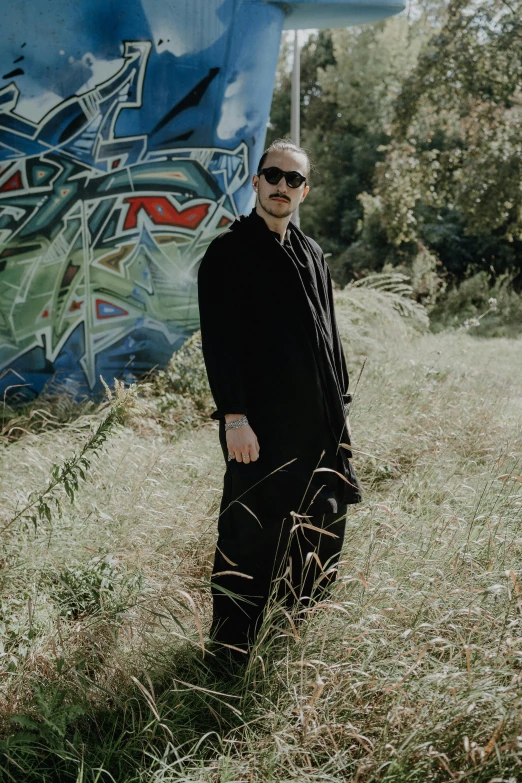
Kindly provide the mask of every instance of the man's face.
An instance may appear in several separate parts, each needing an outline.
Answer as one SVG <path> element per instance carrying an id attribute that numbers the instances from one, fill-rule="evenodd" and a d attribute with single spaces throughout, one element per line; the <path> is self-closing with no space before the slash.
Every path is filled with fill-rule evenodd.
<path id="1" fill-rule="evenodd" d="M 289 188 L 283 175 L 277 184 L 272 185 L 267 182 L 264 175 L 254 175 L 252 181 L 253 187 L 257 194 L 258 202 L 263 210 L 270 215 L 277 218 L 284 218 L 290 216 L 304 199 L 308 193 L 309 187 L 305 182 L 297 188 Z M 288 150 L 273 150 L 268 155 L 264 163 L 263 168 L 275 166 L 285 171 L 297 171 L 306 177 L 307 172 L 307 161 L 304 155 Z"/>

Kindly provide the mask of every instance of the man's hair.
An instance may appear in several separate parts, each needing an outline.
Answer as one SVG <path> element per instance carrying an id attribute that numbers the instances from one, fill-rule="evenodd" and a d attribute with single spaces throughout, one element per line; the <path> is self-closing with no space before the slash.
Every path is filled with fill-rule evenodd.
<path id="1" fill-rule="evenodd" d="M 298 146 L 291 141 L 291 139 L 284 138 L 280 139 L 277 139 L 271 143 L 261 156 L 257 170 L 258 174 L 264 166 L 268 154 L 273 151 L 284 151 L 286 150 L 303 155 L 306 159 L 306 176 L 309 177 L 312 166 L 312 163 L 309 155 L 306 150 Z"/>

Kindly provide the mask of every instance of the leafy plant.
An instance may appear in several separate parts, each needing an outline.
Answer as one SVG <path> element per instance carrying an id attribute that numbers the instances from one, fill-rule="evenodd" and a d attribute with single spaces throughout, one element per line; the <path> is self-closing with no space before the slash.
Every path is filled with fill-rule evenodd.
<path id="1" fill-rule="evenodd" d="M 109 412 L 83 446 L 79 453 L 63 461 L 61 465 L 55 463 L 51 470 L 51 478 L 44 490 L 37 490 L 30 493 L 27 504 L 20 510 L 5 524 L 0 532 L 4 533 L 18 521 L 31 522 L 36 530 L 40 522 L 52 523 L 52 505 L 60 515 L 64 493 L 72 504 L 81 479 L 86 480 L 86 472 L 90 467 L 92 456 L 99 451 L 117 425 L 124 421 L 133 407 L 137 404 L 135 387 L 125 388 L 124 384 L 116 380 L 114 394 L 104 382 L 107 395 L 111 403 Z"/>
<path id="2" fill-rule="evenodd" d="M 349 284 L 348 289 L 371 289 L 379 293 L 402 317 L 411 319 L 423 328 L 427 328 L 429 322 L 426 309 L 415 301 L 413 297 L 413 290 L 409 276 L 402 273 L 394 271 L 371 275 Z"/>
<path id="3" fill-rule="evenodd" d="M 28 620 L 25 610 L 28 600 L 28 595 L 18 595 L 16 596 L 5 596 L 0 599 L 0 659 L 4 661 L 9 671 L 16 669 L 20 660 L 26 658 L 34 632 L 32 625 Z"/>
<path id="4" fill-rule="evenodd" d="M 506 273 L 492 280 L 492 275 L 482 270 L 449 289 L 441 302 L 437 303 L 429 313 L 434 332 L 449 327 L 464 327 L 477 336 L 499 337 L 506 336 L 518 336 L 522 328 L 522 297 L 513 290 L 513 274 Z"/>
<path id="5" fill-rule="evenodd" d="M 147 383 L 141 386 L 142 391 L 155 408 L 155 414 L 165 427 L 195 426 L 207 421 L 214 407 L 213 400 L 210 390 L 202 351 L 201 334 L 198 329 L 179 350 L 174 353 L 167 367 L 156 372 Z"/>
<path id="6" fill-rule="evenodd" d="M 78 563 L 64 566 L 57 574 L 52 576 L 50 595 L 59 605 L 59 613 L 72 619 L 102 611 L 107 615 L 116 615 L 126 611 L 144 586 L 141 574 L 129 574 L 118 559 L 111 554 L 95 556 L 85 563 Z"/>
<path id="7" fill-rule="evenodd" d="M 4 746 L 11 744 L 18 745 L 32 745 L 39 742 L 44 748 L 54 750 L 63 750 L 68 729 L 75 720 L 85 713 L 86 706 L 77 701 L 70 703 L 67 690 L 60 688 L 46 688 L 42 686 L 36 686 L 34 695 L 35 705 L 35 718 L 25 714 L 16 714 L 11 717 L 11 722 L 21 727 L 25 731 L 16 733 L 12 737 L 9 744 L 4 742 Z"/>

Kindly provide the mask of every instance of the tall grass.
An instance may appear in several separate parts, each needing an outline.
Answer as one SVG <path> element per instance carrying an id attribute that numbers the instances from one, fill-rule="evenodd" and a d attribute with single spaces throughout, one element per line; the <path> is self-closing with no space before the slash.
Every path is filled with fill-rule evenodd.
<path id="1" fill-rule="evenodd" d="M 275 605 L 267 615 L 258 646 L 243 669 L 224 672 L 203 649 L 210 616 L 209 581 L 223 468 L 215 424 L 200 425 L 195 402 L 174 401 L 166 418 L 162 394 L 191 396 L 171 371 L 140 390 L 141 409 L 132 409 L 93 459 L 71 502 L 39 525 L 14 523 L 2 542 L 0 598 L 2 602 L 0 708 L 3 733 L 1 779 L 23 781 L 255 782 L 428 781 L 516 781 L 521 777 L 522 587 L 522 341 L 476 339 L 467 332 L 428 334 L 423 312 L 400 303 L 401 291 L 353 287 L 338 294 L 338 318 L 356 391 L 351 413 L 356 463 L 365 488 L 364 504 L 350 508 L 340 576 L 328 599 L 305 611 L 302 623 L 289 622 Z M 107 409 L 82 413 L 82 426 L 63 426 L 0 442 L 0 527 L 8 522 L 32 492 L 46 487 L 53 467 L 80 451 Z M 212 403 L 201 385 L 199 411 Z"/>

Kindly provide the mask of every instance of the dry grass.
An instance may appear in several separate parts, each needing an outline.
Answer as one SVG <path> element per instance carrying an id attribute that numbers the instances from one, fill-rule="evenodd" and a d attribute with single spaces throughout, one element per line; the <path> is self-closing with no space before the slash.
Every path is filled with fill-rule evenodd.
<path id="1" fill-rule="evenodd" d="M 267 633 L 243 675 L 224 681 L 200 664 L 200 632 L 207 632 L 210 608 L 208 586 L 223 468 L 215 425 L 179 429 L 159 423 L 149 391 L 145 391 L 146 412 L 133 415 L 93 464 L 72 506 L 64 504 L 62 516 L 36 529 L 21 524 L 4 540 L 2 553 L 3 671 L 0 681 L 4 729 L 14 735 L 2 748 L 11 760 L 2 764 L 6 780 L 102 780 L 163 782 L 301 781 L 327 783 L 346 781 L 517 781 L 522 759 L 521 693 L 522 671 L 522 341 L 478 340 L 465 333 L 429 335 L 417 313 L 400 314 L 385 294 L 359 289 L 338 294 L 339 325 L 345 339 L 353 386 L 366 357 L 351 413 L 357 464 L 366 489 L 364 503 L 350 510 L 342 569 L 331 600 L 311 610 L 296 639 L 291 626 L 276 622 L 277 606 L 267 620 Z M 0 526 L 32 489 L 45 484 L 53 463 L 79 449 L 99 411 L 90 411 L 70 426 L 26 436 L 0 446 Z"/>

